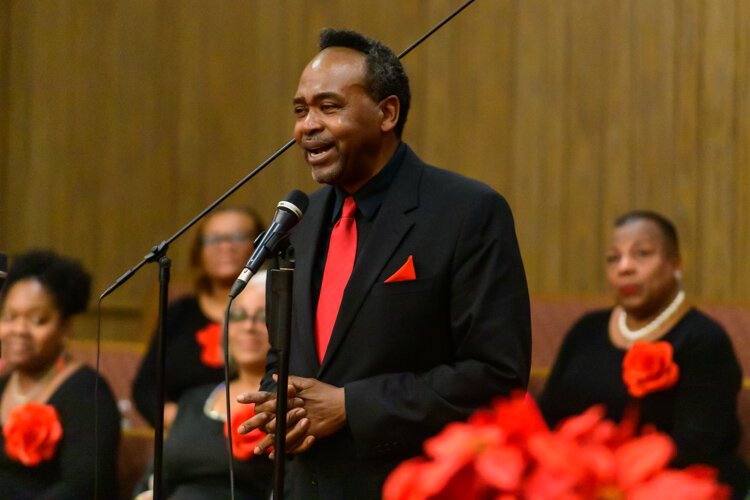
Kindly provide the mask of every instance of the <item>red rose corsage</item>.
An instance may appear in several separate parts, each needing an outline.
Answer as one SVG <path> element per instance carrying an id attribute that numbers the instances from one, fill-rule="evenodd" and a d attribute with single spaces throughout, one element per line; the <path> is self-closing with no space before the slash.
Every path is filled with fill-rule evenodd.
<path id="1" fill-rule="evenodd" d="M 3 435 L 5 439 L 5 451 L 8 457 L 27 466 L 35 466 L 44 461 L 50 460 L 54 455 L 62 435 L 63 431 L 57 412 L 53 406 L 34 402 L 30 402 L 13 409 L 10 414 L 8 420 L 3 426 Z"/>
<path id="2" fill-rule="evenodd" d="M 241 424 L 255 415 L 253 404 L 243 405 L 239 410 L 232 412 L 231 424 L 232 434 L 233 456 L 239 460 L 248 460 L 254 456 L 254 449 L 267 434 L 257 428 L 246 434 L 239 434 L 238 429 Z M 224 424 L 224 434 L 227 435 L 227 423 Z"/>
<path id="3" fill-rule="evenodd" d="M 634 343 L 625 356 L 623 362 L 623 380 L 631 396 L 636 397 L 642 397 L 650 393 L 671 388 L 677 383 L 679 376 L 679 367 L 673 360 L 673 346 L 667 341 L 652 342 L 639 341 Z"/>
<path id="4" fill-rule="evenodd" d="M 215 323 L 211 323 L 202 329 L 196 332 L 196 341 L 202 348 L 200 356 L 201 362 L 205 365 L 212 368 L 219 368 L 223 366 L 223 354 L 220 343 L 221 335 L 221 329 L 219 324 Z"/>

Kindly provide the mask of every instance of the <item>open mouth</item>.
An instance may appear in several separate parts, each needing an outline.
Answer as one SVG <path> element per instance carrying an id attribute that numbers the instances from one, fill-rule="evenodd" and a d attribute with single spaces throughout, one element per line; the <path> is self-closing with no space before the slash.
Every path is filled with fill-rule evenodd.
<path id="1" fill-rule="evenodd" d="M 307 161 L 312 164 L 318 164 L 327 160 L 329 155 L 333 151 L 334 147 L 333 143 L 316 141 L 311 141 L 304 145 L 305 152 Z"/>

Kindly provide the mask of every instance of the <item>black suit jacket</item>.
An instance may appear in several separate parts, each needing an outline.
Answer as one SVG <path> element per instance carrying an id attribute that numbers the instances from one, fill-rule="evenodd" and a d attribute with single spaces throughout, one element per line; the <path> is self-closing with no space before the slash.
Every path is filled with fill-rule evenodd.
<path id="1" fill-rule="evenodd" d="M 335 435 L 318 440 L 309 452 L 290 458 L 287 469 L 287 494 L 298 499 L 324 498 L 331 499 L 379 498 L 384 478 L 401 460 L 420 453 L 423 440 L 439 432 L 449 422 L 463 419 L 496 397 L 527 386 L 530 364 L 531 339 L 528 291 L 511 212 L 503 197 L 482 183 L 425 164 L 409 148 L 366 239 L 359 252 L 322 365 L 318 362 L 314 342 L 314 313 L 312 275 L 320 238 L 326 236 L 326 208 L 335 195 L 333 187 L 327 186 L 311 194 L 309 209 L 291 237 L 296 256 L 290 374 L 313 378 L 345 389 L 347 427 Z M 384 282 L 405 263 L 412 255 L 417 279 L 391 283 Z M 269 358 L 269 373 L 276 369 L 273 353 Z"/>

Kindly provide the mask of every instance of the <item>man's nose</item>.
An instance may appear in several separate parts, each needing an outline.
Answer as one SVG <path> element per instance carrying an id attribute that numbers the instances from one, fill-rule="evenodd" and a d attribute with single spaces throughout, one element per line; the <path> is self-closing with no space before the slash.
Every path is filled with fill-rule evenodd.
<path id="1" fill-rule="evenodd" d="M 310 110 L 299 123 L 303 135 L 309 135 L 315 132 L 322 130 L 322 122 L 318 113 L 314 110 Z"/>

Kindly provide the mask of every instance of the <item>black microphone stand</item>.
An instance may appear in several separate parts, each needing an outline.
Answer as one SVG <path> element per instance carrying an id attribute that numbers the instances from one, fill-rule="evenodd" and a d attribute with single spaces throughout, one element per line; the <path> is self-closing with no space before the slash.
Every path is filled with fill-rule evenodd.
<path id="1" fill-rule="evenodd" d="M 166 352 L 164 338 L 164 333 L 166 329 L 166 310 L 168 302 L 168 288 L 170 277 L 171 260 L 166 254 L 166 247 L 162 250 L 153 251 L 154 259 L 158 259 L 160 291 L 159 296 L 159 321 L 157 347 L 156 399 L 161 405 L 157 404 L 157 416 L 155 428 L 155 438 L 158 437 L 159 443 L 163 443 L 164 423 L 162 408 L 165 400 L 165 366 Z M 162 446 L 154 447 L 153 471 L 162 471 Z M 162 498 L 163 485 L 160 477 L 157 483 L 155 474 L 154 487 L 154 498 Z"/>
<path id="2" fill-rule="evenodd" d="M 289 359 L 291 339 L 291 327 L 292 321 L 294 260 L 292 247 L 288 247 L 281 257 L 281 264 L 279 269 L 273 269 L 269 271 L 268 293 L 269 297 L 267 308 L 269 315 L 269 330 L 271 347 L 277 354 L 278 358 L 276 412 L 276 432 L 274 446 L 275 459 L 274 464 L 273 489 L 273 498 L 284 499 L 284 483 L 286 455 L 286 432 L 287 428 L 286 415 L 288 409 L 287 390 L 289 370 Z"/>

